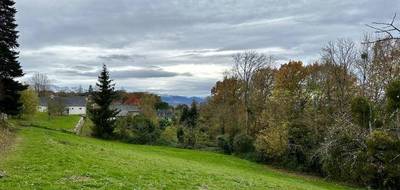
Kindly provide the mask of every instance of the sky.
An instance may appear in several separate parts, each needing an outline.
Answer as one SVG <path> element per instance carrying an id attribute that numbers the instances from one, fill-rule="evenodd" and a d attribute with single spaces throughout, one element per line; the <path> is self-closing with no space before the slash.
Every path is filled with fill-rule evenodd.
<path id="1" fill-rule="evenodd" d="M 17 22 L 20 33 L 20 61 L 26 75 L 22 80 L 29 78 L 33 73 L 38 72 L 48 75 L 53 85 L 61 87 L 76 87 L 80 85 L 84 88 L 96 83 L 98 73 L 103 63 L 107 65 L 117 88 L 129 91 L 145 91 L 161 94 L 191 96 L 208 96 L 212 87 L 232 66 L 232 54 L 252 50 L 274 56 L 278 64 L 291 60 L 300 60 L 307 64 L 317 60 L 320 56 L 321 50 L 328 42 L 343 38 L 359 41 L 363 34 L 374 31 L 364 25 L 375 21 L 382 22 L 390 21 L 396 11 L 400 14 L 400 4 L 399 0 L 259 0 L 17 0 Z"/>

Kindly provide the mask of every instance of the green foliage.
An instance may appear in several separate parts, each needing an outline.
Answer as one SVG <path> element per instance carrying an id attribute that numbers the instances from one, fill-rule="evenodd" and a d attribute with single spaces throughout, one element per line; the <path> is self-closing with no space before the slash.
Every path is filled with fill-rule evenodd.
<path id="1" fill-rule="evenodd" d="M 160 101 L 155 104 L 155 109 L 158 110 L 165 110 L 170 108 L 169 104 L 166 102 Z"/>
<path id="2" fill-rule="evenodd" d="M 384 131 L 373 131 L 368 137 L 366 141 L 368 147 L 367 151 L 368 161 L 365 165 L 366 171 L 359 175 L 365 175 L 365 183 L 370 185 L 375 188 L 382 189 L 395 189 L 400 187 L 400 141 L 399 137 Z"/>
<path id="3" fill-rule="evenodd" d="M 183 128 L 181 127 L 180 126 L 177 130 L 177 133 L 176 133 L 179 144 L 183 145 L 185 141 L 185 133 Z"/>
<path id="4" fill-rule="evenodd" d="M 246 134 L 242 133 L 235 136 L 233 140 L 233 150 L 234 152 L 239 154 L 244 153 L 248 153 L 254 151 L 253 138 L 250 136 Z"/>
<path id="5" fill-rule="evenodd" d="M 288 147 L 285 160 L 285 164 L 290 168 L 298 170 L 303 171 L 307 170 L 312 161 L 314 154 L 314 152 L 318 145 L 316 141 L 315 133 L 309 127 L 302 123 L 294 122 L 289 124 L 288 131 Z"/>
<path id="6" fill-rule="evenodd" d="M 351 105 L 351 110 L 353 117 L 353 118 L 357 124 L 361 127 L 368 129 L 372 121 L 372 108 L 369 101 L 366 98 L 362 97 L 357 97 L 353 99 Z"/>
<path id="7" fill-rule="evenodd" d="M 30 116 L 34 115 L 37 111 L 39 103 L 39 98 L 36 92 L 32 89 L 28 89 L 23 91 L 22 90 L 20 100 L 23 105 L 22 114 L 25 116 Z"/>
<path id="8" fill-rule="evenodd" d="M 400 80 L 397 80 L 390 83 L 389 84 L 386 89 L 387 103 L 387 107 L 389 112 L 393 112 L 399 110 L 400 108 Z"/>
<path id="9" fill-rule="evenodd" d="M 161 130 L 148 118 L 142 115 L 137 115 L 132 117 L 120 118 L 118 121 L 116 131 L 115 131 L 118 136 L 124 140 L 131 143 L 142 144 L 155 144 L 159 138 L 161 133 Z"/>
<path id="10" fill-rule="evenodd" d="M 114 85 L 109 77 L 109 73 L 107 70 L 106 65 L 103 65 L 103 69 L 98 78 L 98 82 L 96 85 L 98 89 L 91 94 L 91 101 L 93 104 L 89 106 L 91 107 L 88 111 L 90 112 L 89 116 L 93 123 L 94 124 L 92 132 L 93 132 L 93 136 L 106 139 L 113 137 L 113 133 L 115 125 L 116 119 L 115 120 L 118 111 L 110 108 L 111 104 L 116 97 L 116 93 L 114 89 Z"/>
<path id="11" fill-rule="evenodd" d="M 233 152 L 233 148 L 231 140 L 227 135 L 218 135 L 216 141 L 217 141 L 217 145 L 222 151 L 223 149 L 223 152 L 227 154 L 231 154 Z"/>
<path id="12" fill-rule="evenodd" d="M 162 118 L 159 122 L 160 127 L 161 129 L 165 129 L 172 126 L 173 124 L 173 123 L 170 119 L 166 118 Z"/>
<path id="13" fill-rule="evenodd" d="M 18 35 L 18 31 L 16 31 L 17 25 L 15 21 L 15 16 L 16 12 L 15 3 L 13 0 L 2 0 L 0 3 L 1 10 L 0 13 L 1 22 L 0 23 L 0 55 L 0 114 L 3 113 L 10 115 L 19 115 L 22 109 L 22 104 L 20 101 L 20 92 L 26 89 L 27 87 L 23 85 L 18 81 L 14 78 L 21 77 L 24 75 L 19 62 L 18 61 L 18 51 L 16 50 L 19 46 L 17 41 Z"/>
<path id="14" fill-rule="evenodd" d="M 201 148 L 214 147 L 216 146 L 214 142 L 212 141 L 207 133 L 200 130 L 196 130 L 196 134 L 195 135 L 196 141 L 195 148 Z"/>
<path id="15" fill-rule="evenodd" d="M 181 124 L 185 126 L 186 127 L 191 128 L 195 128 L 197 125 L 198 119 L 198 115 L 197 104 L 193 99 L 193 101 L 190 108 L 189 108 L 186 106 L 182 108 L 182 113 L 180 119 Z"/>
<path id="16" fill-rule="evenodd" d="M 157 143 L 163 145 L 173 146 L 177 146 L 178 145 L 178 141 L 177 134 L 178 128 L 174 126 L 169 126 L 171 127 L 166 127 L 161 133 L 160 137 Z"/>
<path id="17" fill-rule="evenodd" d="M 360 175 L 363 171 L 362 167 L 366 160 L 365 152 L 366 154 L 365 138 L 366 134 L 365 129 L 361 128 L 358 126 L 350 123 L 350 125 L 346 119 L 338 120 L 337 126 L 333 126 L 330 130 L 327 135 L 324 143 L 319 149 L 323 172 L 330 178 L 361 184 L 362 180 Z"/>
<path id="18" fill-rule="evenodd" d="M 65 105 L 62 100 L 63 99 L 58 98 L 54 98 L 51 97 L 47 98 L 47 111 L 49 116 L 51 117 L 56 116 L 60 116 L 64 114 L 65 112 Z"/>

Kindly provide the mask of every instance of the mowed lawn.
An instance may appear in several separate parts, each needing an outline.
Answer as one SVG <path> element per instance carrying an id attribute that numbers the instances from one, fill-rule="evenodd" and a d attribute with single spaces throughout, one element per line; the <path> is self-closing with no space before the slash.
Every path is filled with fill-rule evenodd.
<path id="1" fill-rule="evenodd" d="M 13 124 L 14 123 L 21 125 L 24 125 L 38 127 L 52 129 L 68 131 L 72 131 L 79 120 L 80 116 L 76 115 L 68 116 L 55 116 L 49 117 L 47 113 L 43 112 L 40 112 L 35 115 L 31 117 L 18 120 L 13 120 Z"/>
<path id="2" fill-rule="evenodd" d="M 263 165 L 254 163 L 231 156 L 209 152 L 153 146 L 134 145 L 77 136 L 65 132 L 35 127 L 24 127 L 18 131 L 15 145 L 6 155 L 0 157 L 0 170 L 5 171 L 7 176 L 0 179 L 0 188 L 9 190 L 16 189 L 302 189 L 306 190 L 313 189 L 351 189 L 351 188 L 327 182 L 319 178 L 302 176 L 280 172 L 270 169 Z M 57 126 L 50 126 L 51 129 Z"/>

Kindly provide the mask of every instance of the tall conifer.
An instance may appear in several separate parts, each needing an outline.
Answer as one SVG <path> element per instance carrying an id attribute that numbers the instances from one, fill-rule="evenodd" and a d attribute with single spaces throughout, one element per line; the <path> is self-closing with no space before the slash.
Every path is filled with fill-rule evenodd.
<path id="1" fill-rule="evenodd" d="M 112 81 L 109 76 L 109 72 L 107 70 L 106 65 L 103 65 L 103 69 L 98 78 L 98 83 L 96 84 L 97 90 L 93 91 L 91 96 L 91 100 L 93 104 L 90 109 L 89 117 L 94 123 L 93 135 L 100 138 L 112 138 L 115 125 L 115 120 L 118 113 L 117 109 L 112 109 L 111 106 L 112 102 L 116 99 L 116 93 L 114 89 L 114 84 L 112 84 Z"/>
<path id="2" fill-rule="evenodd" d="M 16 31 L 17 23 L 16 25 L 15 20 L 16 8 L 14 7 L 15 3 L 13 0 L 1 0 L 0 3 L 0 114 L 3 113 L 11 115 L 16 115 L 20 113 L 22 105 L 19 100 L 20 98 L 20 92 L 27 88 L 19 82 L 14 79 L 23 76 L 23 72 L 19 63 L 17 59 L 18 57 L 18 52 L 15 50 L 19 45 L 17 41 L 18 35 L 18 31 Z"/>

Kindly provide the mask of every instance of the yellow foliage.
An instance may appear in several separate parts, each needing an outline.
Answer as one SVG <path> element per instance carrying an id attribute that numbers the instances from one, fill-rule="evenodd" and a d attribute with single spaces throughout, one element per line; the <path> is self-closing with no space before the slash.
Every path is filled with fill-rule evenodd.
<path id="1" fill-rule="evenodd" d="M 267 157 L 272 158 L 276 158 L 282 155 L 286 152 L 288 144 L 288 128 L 286 124 L 284 124 L 277 126 L 268 128 L 261 131 L 256 140 L 255 145 L 257 151 L 263 154 Z"/>

